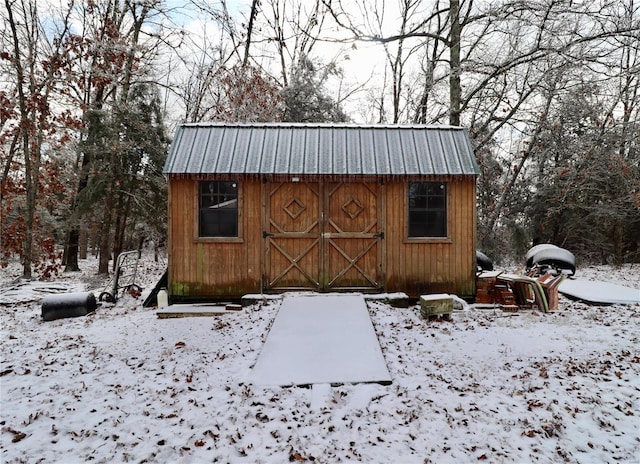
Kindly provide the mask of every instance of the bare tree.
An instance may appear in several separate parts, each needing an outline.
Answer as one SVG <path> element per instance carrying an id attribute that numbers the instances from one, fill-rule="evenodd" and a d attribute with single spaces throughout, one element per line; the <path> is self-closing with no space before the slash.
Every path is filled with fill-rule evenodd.
<path id="1" fill-rule="evenodd" d="M 80 142 L 78 146 L 78 163 L 79 169 L 78 186 L 71 215 L 64 259 L 67 271 L 77 270 L 81 226 L 83 218 L 91 211 L 91 220 L 98 223 L 100 255 L 99 273 L 106 273 L 112 252 L 118 254 L 122 247 L 127 220 L 127 208 L 122 206 L 122 197 L 132 187 L 120 178 L 123 152 L 117 152 L 121 135 L 108 127 L 115 122 L 114 116 L 128 108 L 132 87 L 141 80 L 148 81 L 152 62 L 158 51 L 157 43 L 165 39 L 160 32 L 154 34 L 150 24 L 151 20 L 162 13 L 155 2 L 131 3 L 120 0 L 111 0 L 104 2 L 83 4 L 76 11 L 79 27 L 78 33 L 70 35 L 63 43 L 69 64 L 67 75 L 68 81 L 67 104 L 80 110 Z M 96 219 L 97 213 L 102 213 L 102 219 Z M 101 208 L 95 206 L 102 203 Z"/>
<path id="2" fill-rule="evenodd" d="M 388 51 L 390 43 L 397 45 L 392 73 L 402 70 L 402 80 L 391 78 L 389 86 L 395 102 L 402 98 L 415 104 L 412 120 L 420 122 L 442 122 L 446 116 L 450 124 L 467 126 L 475 140 L 483 175 L 491 174 L 492 180 L 479 183 L 493 193 L 479 191 L 484 207 L 480 214 L 482 240 L 489 240 L 512 208 L 521 208 L 516 195 L 521 194 L 539 139 L 555 101 L 579 82 L 578 76 L 588 75 L 598 83 L 618 79 L 629 97 L 634 91 L 634 78 L 623 72 L 618 77 L 612 76 L 610 58 L 625 53 L 629 64 L 629 47 L 639 42 L 640 18 L 634 1 L 623 7 L 618 3 L 595 3 L 584 0 L 543 2 L 513 1 L 480 3 L 469 0 L 441 0 L 427 8 L 427 2 L 412 2 L 413 12 L 406 21 L 403 15 L 398 16 L 399 29 L 394 32 L 371 28 L 365 3 L 358 2 L 359 8 L 345 8 L 346 2 L 325 0 L 334 21 L 351 35 L 350 40 L 378 43 Z M 403 54 L 401 48 L 412 41 L 422 42 L 428 53 L 414 54 L 421 61 L 412 61 L 411 53 Z M 408 80 L 406 70 L 420 68 L 419 79 Z M 632 112 L 625 103 L 618 102 L 614 113 Z M 397 118 L 400 123 L 407 120 L 406 116 Z M 411 84 L 398 86 L 398 81 Z"/>
<path id="3" fill-rule="evenodd" d="M 285 88 L 291 83 L 290 75 L 303 66 L 303 62 L 315 47 L 326 16 L 325 8 L 320 0 L 309 2 L 297 0 L 268 0 L 261 2 L 253 2 L 244 22 L 231 16 L 224 1 L 214 6 L 195 0 L 194 4 L 213 20 L 218 35 L 216 41 L 209 41 L 208 35 L 193 38 L 186 48 L 187 53 L 181 53 L 190 72 L 177 88 L 185 109 L 185 121 L 217 120 L 240 120 L 249 121 L 278 119 L 282 117 L 281 97 L 277 95 L 280 88 Z M 233 81 L 237 89 L 246 89 L 242 97 L 234 90 Z M 271 77 L 272 73 L 279 76 L 279 82 Z M 329 62 L 327 69 L 334 69 Z"/>
<path id="4" fill-rule="evenodd" d="M 171 45 L 170 53 L 176 56 L 177 64 L 174 75 L 168 76 L 168 84 L 183 109 L 183 115 L 177 120 L 189 122 L 200 122 L 209 118 L 216 101 L 216 90 L 225 69 L 249 60 L 255 19 L 258 11 L 259 2 L 252 3 L 248 30 L 245 38 L 241 27 L 229 12 L 226 0 L 222 1 L 215 5 L 199 0 L 191 0 L 199 14 L 204 15 L 212 21 L 204 24 L 202 31 L 181 34 L 179 43 Z"/>
<path id="5" fill-rule="evenodd" d="M 324 26 L 327 12 L 321 0 L 306 1 L 300 0 L 265 0 L 266 6 L 261 10 L 262 32 L 259 42 L 261 46 L 261 52 L 269 56 L 274 55 L 279 67 L 280 80 L 283 87 L 289 85 L 290 77 L 301 61 L 312 55 Z"/>
<path id="6" fill-rule="evenodd" d="M 437 76 L 441 65 L 451 63 L 451 59 L 447 61 L 442 54 L 447 49 L 454 60 L 454 66 L 459 67 L 461 40 L 453 40 L 449 37 L 451 20 L 455 19 L 459 27 L 453 30 L 459 32 L 463 25 L 458 10 L 443 7 L 439 1 L 433 4 L 420 0 L 399 0 L 397 4 L 386 2 L 358 2 L 358 9 L 344 8 L 341 2 L 324 1 L 337 25 L 353 34 L 351 39 L 378 43 L 384 48 L 390 70 L 392 109 L 392 121 L 397 123 L 415 120 L 439 119 L 443 114 L 430 118 L 426 115 L 430 111 L 433 115 L 433 109 L 428 110 L 426 103 L 435 90 L 434 82 L 441 80 Z M 410 85 L 405 85 L 411 68 L 424 70 L 425 74 L 412 80 Z M 457 116 L 458 111 L 451 113 L 449 109 L 462 106 L 460 102 L 449 102 L 446 107 L 451 119 Z M 448 72 L 449 82 L 455 83 L 459 73 Z M 459 98 L 457 90 L 449 96 Z M 415 66 L 416 61 L 420 61 L 421 66 Z M 353 12 L 360 12 L 360 17 Z M 414 108 L 408 107 L 411 102 Z M 415 93 L 420 95 L 414 98 Z"/>
<path id="7" fill-rule="evenodd" d="M 106 55 L 121 48 L 116 43 L 114 20 L 117 15 L 114 2 L 108 2 L 102 5 L 90 5 L 79 10 L 80 23 L 82 27 L 78 34 L 71 35 L 65 43 L 65 52 L 73 64 L 67 73 L 69 85 L 68 94 L 70 105 L 81 108 L 81 116 L 82 126 L 85 130 L 81 132 L 78 153 L 78 184 L 69 220 L 70 224 L 63 259 L 66 271 L 79 271 L 78 259 L 81 228 L 81 218 L 87 208 L 81 204 L 81 198 L 85 193 L 88 185 L 93 156 L 92 151 L 84 148 L 100 135 L 97 123 L 97 115 L 101 113 L 107 99 L 113 94 L 118 72 Z M 86 249 L 81 254 L 86 256 Z"/>
<path id="8" fill-rule="evenodd" d="M 2 39 L 8 47 L 3 57 L 9 61 L 13 72 L 19 123 L 17 127 L 24 164 L 25 197 L 24 220 L 24 235 L 22 253 L 23 278 L 32 278 L 32 264 L 36 257 L 34 253 L 34 234 L 37 227 L 36 213 L 43 152 L 43 146 L 49 142 L 46 138 L 54 123 L 54 116 L 51 99 L 58 83 L 63 60 L 61 56 L 61 43 L 69 33 L 71 6 L 63 15 L 59 31 L 54 37 L 44 36 L 36 4 L 30 0 L 5 0 L 6 15 L 4 19 L 8 35 Z"/>
<path id="9" fill-rule="evenodd" d="M 604 91 L 603 83 L 611 79 L 618 80 L 629 73 L 616 71 L 620 66 L 610 61 L 613 55 L 622 60 L 620 42 L 636 43 L 640 35 L 637 13 L 628 14 L 624 20 L 617 17 L 616 8 L 597 8 L 589 3 L 573 4 L 555 3 L 544 4 L 540 9 L 521 6 L 506 5 L 502 10 L 492 12 L 506 26 L 503 44 L 508 42 L 510 53 L 496 65 L 477 63 L 475 68 L 483 71 L 486 76 L 470 95 L 466 109 L 492 101 L 487 98 L 477 98 L 491 88 L 486 83 L 498 83 L 498 75 L 513 81 L 496 96 L 500 101 L 492 111 L 484 111 L 485 115 L 476 118 L 471 130 L 484 131 L 484 136 L 478 140 L 480 147 L 506 129 L 512 134 L 521 134 L 520 139 L 525 145 L 521 151 L 511 154 L 506 163 L 511 168 L 505 169 L 503 188 L 492 211 L 484 218 L 485 238 L 494 233 L 502 217 L 510 211 L 509 205 L 519 203 L 512 195 L 514 185 L 528 172 L 526 167 L 533 156 L 540 157 L 540 137 L 547 126 L 547 119 L 554 103 L 577 85 L 583 85 L 586 78 L 597 84 L 596 88 Z M 610 102 L 612 110 L 618 105 L 617 97 Z M 603 98 L 617 94 L 605 91 Z M 541 107 L 539 102 L 548 102 Z"/>
<path id="10" fill-rule="evenodd" d="M 252 4 L 251 6 L 247 28 L 247 35 L 244 53 L 243 61 L 242 63 L 243 67 L 247 65 L 249 61 L 251 40 L 252 36 L 254 23 L 258 10 L 259 0 L 252 0 Z"/>

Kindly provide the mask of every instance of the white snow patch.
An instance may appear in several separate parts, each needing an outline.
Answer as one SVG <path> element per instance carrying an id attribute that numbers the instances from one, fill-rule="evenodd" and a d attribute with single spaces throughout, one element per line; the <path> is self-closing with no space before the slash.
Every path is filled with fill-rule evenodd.
<path id="1" fill-rule="evenodd" d="M 250 377 L 252 382 L 258 385 L 300 385 L 322 383 L 389 382 L 390 377 L 363 298 L 355 295 L 317 295 L 313 296 L 289 296 L 285 298 Z"/>
<path id="2" fill-rule="evenodd" d="M 48 296 L 61 294 L 65 294 L 70 292 L 75 293 L 83 292 L 85 289 L 85 285 L 81 283 L 26 281 L 19 281 L 11 284 L 3 285 L 0 289 L 0 305 L 5 305 L 29 302 L 38 302 Z"/>
<path id="3" fill-rule="evenodd" d="M 331 390 L 331 385 L 327 383 L 316 383 L 311 386 L 311 395 L 310 408 L 315 411 L 317 411 L 324 407 L 329 406 L 329 402 L 331 398 L 332 391 Z"/>
<path id="4" fill-rule="evenodd" d="M 24 303 L 0 304 L 0 462 L 184 462 L 195 463 L 228 462 L 394 462 L 413 463 L 436 462 L 639 462 L 640 438 L 640 305 L 594 306 L 560 297 L 559 311 L 547 314 L 526 311 L 507 316 L 498 310 L 453 312 L 451 322 L 428 322 L 420 317 L 419 307 L 393 308 L 381 302 L 370 302 L 368 308 L 393 384 L 348 384 L 329 387 L 259 387 L 243 382 L 257 359 L 282 301 L 269 301 L 247 307 L 233 317 L 158 319 L 155 309 L 142 309 L 143 298 L 121 297 L 116 305 L 102 305 L 90 316 L 42 323 L 39 303 L 26 294 Z M 634 286 L 640 279 L 640 266 L 579 268 L 579 276 Z M 145 260 L 141 278 L 151 282 L 162 274 L 163 267 Z M 96 267 L 87 267 L 87 273 L 63 277 L 65 285 L 93 279 Z M 12 280 L 0 273 L 0 292 Z"/>
<path id="5" fill-rule="evenodd" d="M 640 303 L 640 289 L 628 287 L 608 282 L 579 279 L 567 279 L 562 282 L 559 287 L 559 291 L 563 294 L 589 302 L 608 304 L 629 304 Z"/>

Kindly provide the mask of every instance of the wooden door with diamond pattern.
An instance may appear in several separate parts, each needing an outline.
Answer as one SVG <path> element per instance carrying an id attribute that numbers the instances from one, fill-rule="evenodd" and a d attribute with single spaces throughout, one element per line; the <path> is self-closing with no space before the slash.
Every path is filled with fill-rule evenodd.
<path id="1" fill-rule="evenodd" d="M 382 269 L 383 209 L 379 199 L 381 186 L 376 183 L 311 183 L 305 182 L 275 183 L 267 182 L 264 187 L 264 257 L 263 284 L 264 290 L 296 290 L 305 289 L 321 291 L 342 290 L 381 290 L 383 286 Z"/>
<path id="2" fill-rule="evenodd" d="M 375 183 L 345 183 L 325 183 L 324 193 L 323 264 L 324 273 L 323 286 L 325 290 L 341 289 L 364 290 L 383 290 L 382 241 L 384 237 L 383 228 L 383 210 L 380 199 L 381 184 Z"/>
<path id="3" fill-rule="evenodd" d="M 305 289 L 320 290 L 321 244 L 321 199 L 320 184 L 303 182 L 289 183 L 269 183 L 265 183 L 263 198 L 265 202 L 264 207 L 265 216 L 263 234 L 265 241 L 265 253 L 263 277 L 263 286 L 265 290 L 290 290 Z"/>

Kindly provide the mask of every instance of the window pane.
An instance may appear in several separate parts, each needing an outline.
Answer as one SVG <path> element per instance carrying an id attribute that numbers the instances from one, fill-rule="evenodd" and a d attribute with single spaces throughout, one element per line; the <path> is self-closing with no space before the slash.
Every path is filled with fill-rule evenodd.
<path id="1" fill-rule="evenodd" d="M 447 221 L 446 202 L 446 184 L 439 182 L 413 182 L 409 184 L 408 194 L 409 212 L 408 223 L 409 221 L 408 234 L 409 237 L 447 237 L 446 225 Z"/>
<path id="2" fill-rule="evenodd" d="M 428 202 L 428 206 L 430 209 L 434 209 L 443 210 L 446 208 L 446 198 L 442 196 L 432 196 L 434 197 L 429 197 Z"/>
<path id="3" fill-rule="evenodd" d="M 426 236 L 426 213 L 413 211 L 408 214 L 410 214 L 409 223 L 409 237 L 415 237 Z"/>
<path id="4" fill-rule="evenodd" d="M 200 183 L 200 195 L 199 236 L 204 237 L 237 237 L 238 233 L 238 207 L 237 182 L 231 181 L 205 181 Z"/>
<path id="5" fill-rule="evenodd" d="M 445 220 L 445 215 L 443 211 L 431 211 L 428 213 L 427 228 L 427 236 L 434 237 L 442 237 L 446 236 Z"/>

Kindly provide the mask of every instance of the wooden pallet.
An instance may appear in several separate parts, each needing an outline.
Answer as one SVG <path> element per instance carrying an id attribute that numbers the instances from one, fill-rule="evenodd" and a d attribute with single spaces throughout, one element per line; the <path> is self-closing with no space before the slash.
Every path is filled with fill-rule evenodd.
<path id="1" fill-rule="evenodd" d="M 209 305 L 172 305 L 157 311 L 157 316 L 161 319 L 176 318 L 199 317 L 211 317 L 220 316 L 233 313 L 237 313 L 242 310 L 242 306 L 237 305 L 217 306 Z"/>

